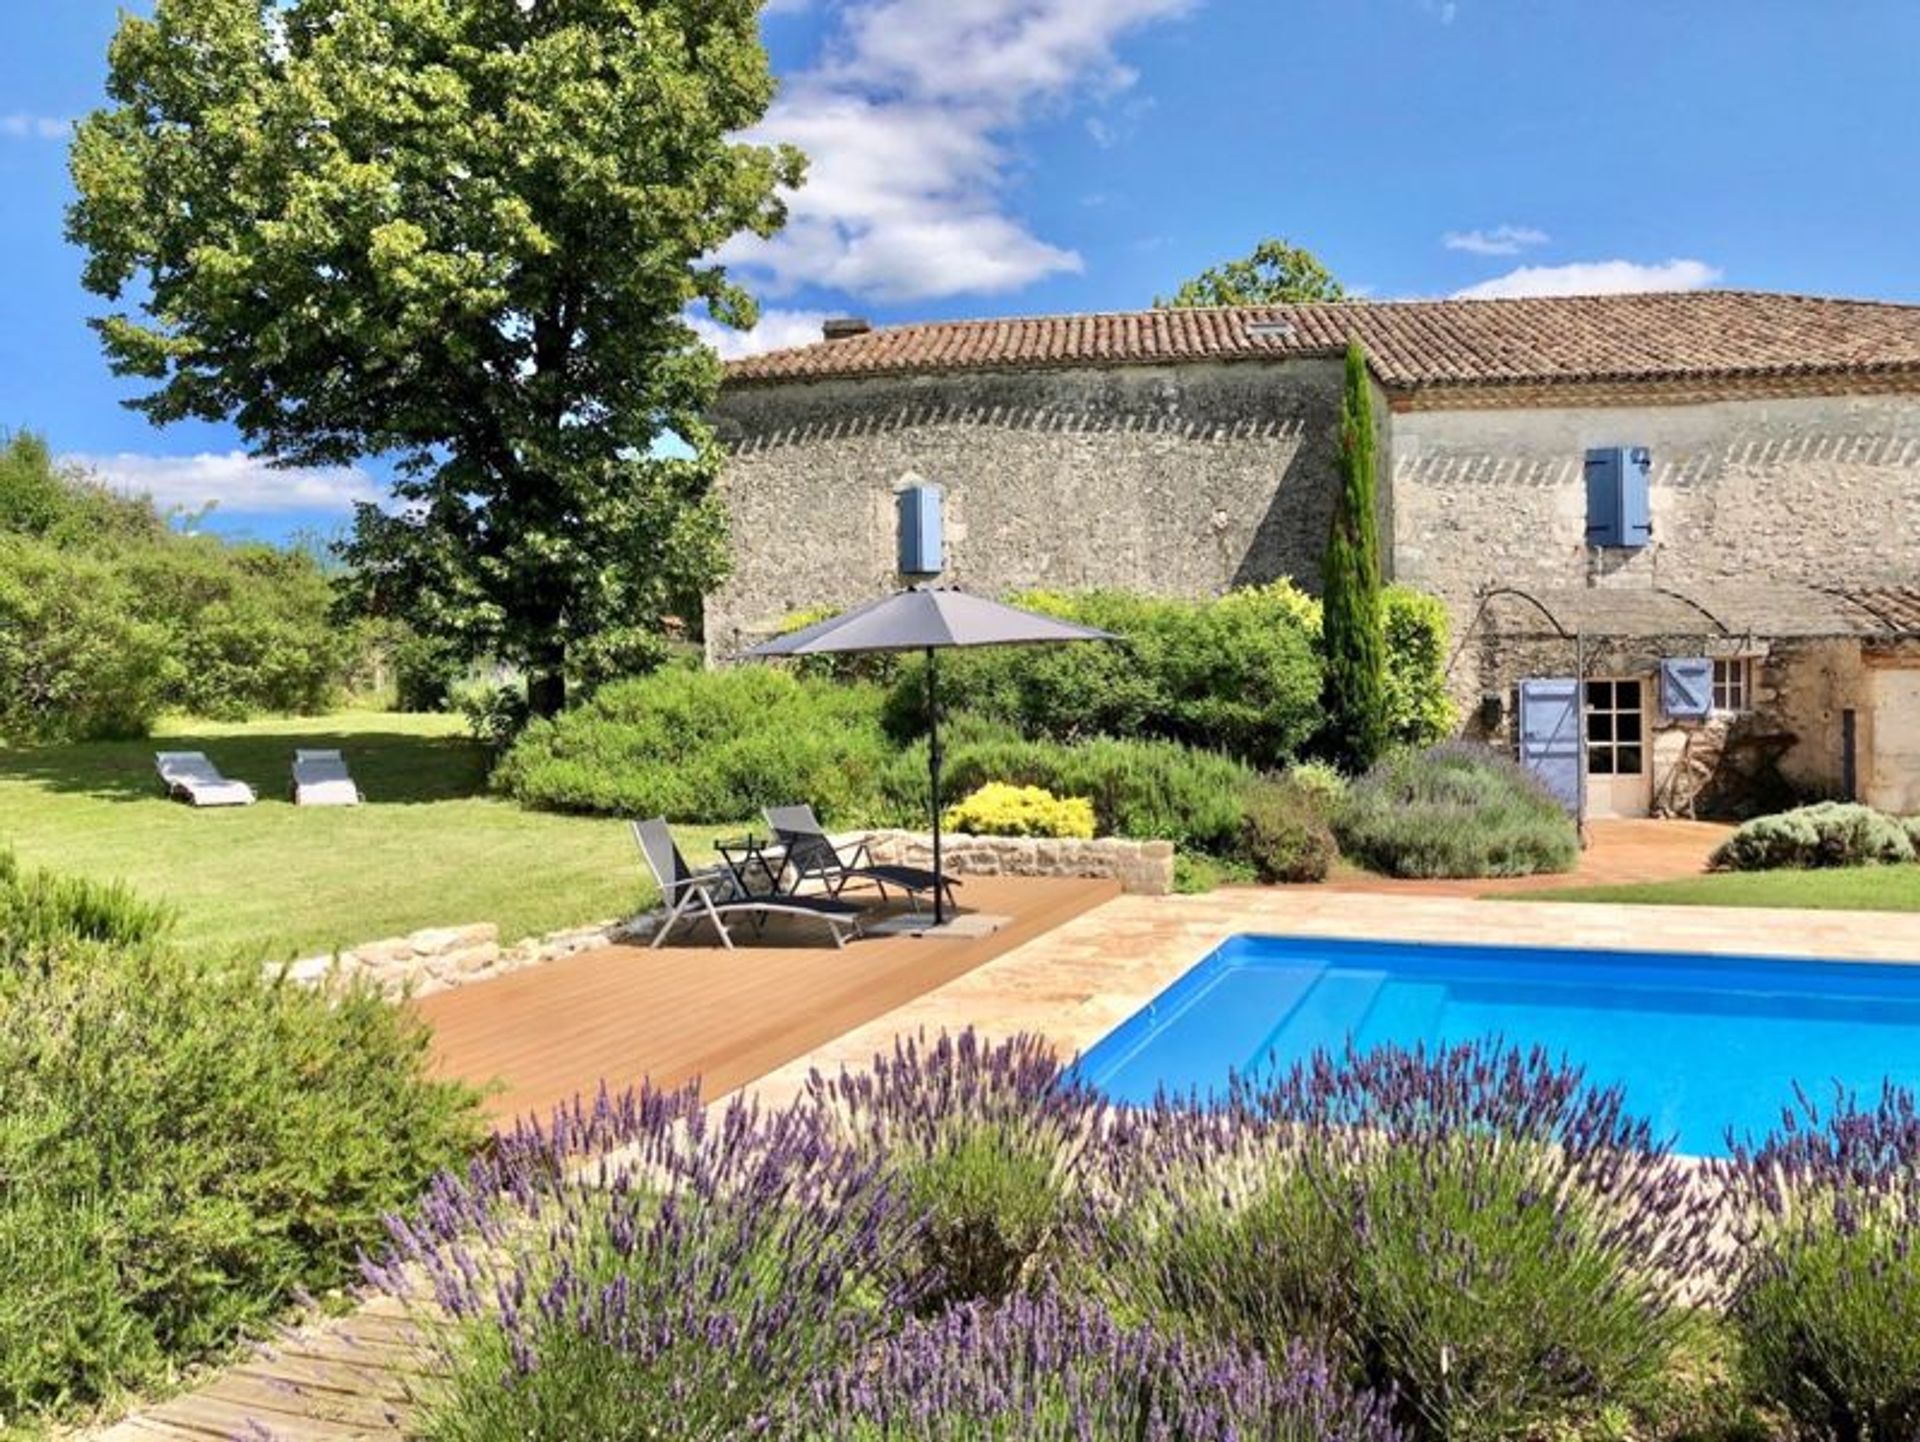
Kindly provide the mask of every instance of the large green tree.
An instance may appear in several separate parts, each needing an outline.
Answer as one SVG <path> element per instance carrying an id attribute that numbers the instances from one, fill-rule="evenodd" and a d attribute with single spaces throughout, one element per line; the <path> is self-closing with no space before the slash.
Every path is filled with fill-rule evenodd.
<path id="1" fill-rule="evenodd" d="M 1181 285 L 1171 298 L 1156 297 L 1154 307 L 1164 309 L 1332 301 L 1344 298 L 1344 289 L 1312 252 L 1279 238 L 1262 241 L 1249 256 L 1210 267 Z"/>
<path id="2" fill-rule="evenodd" d="M 1347 348 L 1339 434 L 1339 485 L 1323 567 L 1326 733 L 1341 763 L 1357 771 L 1371 766 L 1385 750 L 1389 734 L 1385 614 L 1379 553 L 1377 455 L 1370 377 L 1362 345 L 1353 340 Z"/>
<path id="3" fill-rule="evenodd" d="M 720 380 L 719 364 L 683 320 L 695 302 L 730 324 L 750 324 L 753 304 L 707 256 L 741 230 L 770 235 L 785 219 L 777 190 L 802 178 L 799 154 L 733 138 L 764 115 L 774 87 L 757 28 L 761 0 L 156 0 L 151 19 L 125 14 L 110 51 L 109 106 L 85 120 L 74 143 L 71 236 L 89 252 L 85 284 L 114 304 L 95 322 L 116 371 L 156 383 L 134 404 L 157 422 L 232 419 L 258 453 L 284 465 L 328 465 L 386 456 L 398 466 L 395 511 L 361 510 L 349 550 L 362 600 L 476 653 L 493 652 L 528 666 L 538 710 L 559 709 L 566 675 L 601 673 L 656 647 L 664 618 L 691 608 L 725 568 L 724 522 L 711 492 L 718 456 L 702 416 Z"/>

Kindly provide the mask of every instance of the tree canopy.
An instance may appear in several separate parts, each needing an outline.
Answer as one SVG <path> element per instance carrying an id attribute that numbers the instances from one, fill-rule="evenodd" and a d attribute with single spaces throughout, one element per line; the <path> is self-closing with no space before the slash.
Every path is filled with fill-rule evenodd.
<path id="1" fill-rule="evenodd" d="M 774 87 L 750 0 L 157 0 L 151 19 L 124 14 L 110 51 L 109 105 L 84 121 L 74 142 L 71 235 L 89 254 L 84 283 L 112 304 L 95 322 L 116 372 L 154 382 L 134 404 L 156 422 L 231 419 L 257 452 L 285 465 L 333 465 L 384 456 L 398 467 L 394 510 L 361 509 L 348 551 L 362 602 L 463 646 L 526 664 L 540 710 L 558 709 L 566 676 L 611 671 L 656 648 L 663 618 L 688 611 L 725 568 L 724 523 L 711 491 L 718 456 L 703 418 L 721 372 L 683 317 L 697 303 L 728 324 L 750 324 L 754 304 L 708 257 L 736 232 L 773 233 L 785 220 L 778 190 L 802 179 L 798 153 L 733 139 L 765 115 Z"/>
<path id="2" fill-rule="evenodd" d="M 1181 285 L 1171 298 L 1155 297 L 1155 307 L 1163 309 L 1331 301 L 1344 298 L 1344 289 L 1312 252 L 1279 238 L 1262 241 L 1249 256 L 1210 267 Z"/>

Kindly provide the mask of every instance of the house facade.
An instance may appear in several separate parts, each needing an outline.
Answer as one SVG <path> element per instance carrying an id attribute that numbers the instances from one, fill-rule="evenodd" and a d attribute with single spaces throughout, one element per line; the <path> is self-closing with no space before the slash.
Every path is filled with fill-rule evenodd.
<path id="1" fill-rule="evenodd" d="M 1383 560 L 1388 576 L 1440 595 L 1454 622 L 1448 678 L 1466 733 L 1512 748 L 1591 815 L 1739 814 L 1807 795 L 1853 795 L 1901 813 L 1920 812 L 1920 307 L 1737 292 L 1668 295 L 1337 304 L 940 323 L 873 331 L 842 323 L 830 340 L 733 364 L 717 408 L 736 554 L 735 576 L 708 606 L 708 648 L 720 658 L 771 632 L 796 610 L 851 604 L 899 582 L 900 492 L 938 487 L 942 579 L 983 591 L 1108 586 L 1193 597 L 1288 576 L 1315 590 L 1336 486 L 1341 354 L 1350 336 L 1367 347 L 1380 435 Z"/>

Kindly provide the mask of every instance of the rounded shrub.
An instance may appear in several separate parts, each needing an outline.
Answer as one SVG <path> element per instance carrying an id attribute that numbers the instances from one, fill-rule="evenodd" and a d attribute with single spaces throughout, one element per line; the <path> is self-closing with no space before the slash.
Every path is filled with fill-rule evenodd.
<path id="1" fill-rule="evenodd" d="M 952 831 L 991 836 L 1090 839 L 1095 835 L 1096 821 L 1092 802 L 1082 797 L 1058 797 L 1041 787 L 992 782 L 980 787 L 947 811 L 942 824 Z"/>
<path id="2" fill-rule="evenodd" d="M 1249 788 L 1243 799 L 1241 854 L 1260 882 L 1271 884 L 1325 881 L 1339 852 L 1319 799 L 1309 790 L 1288 782 L 1262 782 Z"/>
<path id="3" fill-rule="evenodd" d="M 1025 741 L 992 735 L 990 726 L 980 740 L 956 740 L 947 747 L 943 784 L 950 794 L 968 794 L 992 782 L 1040 787 L 1056 795 L 1088 798 L 1094 806 L 1097 834 L 1173 841 L 1179 846 L 1230 856 L 1239 844 L 1243 793 L 1255 778 L 1251 769 L 1226 757 L 1169 742 L 1099 738 L 1075 745 Z M 883 818 L 901 824 L 919 824 L 926 814 L 927 756 L 924 742 L 908 748 L 888 766 L 881 782 Z"/>
<path id="4" fill-rule="evenodd" d="M 409 1202 L 438 1169 L 459 1164 L 482 1135 L 475 1097 L 463 1087 L 429 1078 L 426 1027 L 415 1014 L 363 989 L 332 997 L 262 976 L 257 967 L 182 955 L 167 942 L 165 914 L 115 888 L 27 873 L 0 859 L 0 1218 L 0 1411 L 9 1421 L 83 1407 L 174 1374 L 272 1317 L 302 1293 L 343 1285 L 363 1249 L 379 1241 L 385 1215 Z"/>
<path id="5" fill-rule="evenodd" d="M 1912 862 L 1917 854 L 1915 841 L 1902 821 L 1865 805 L 1837 802 L 1823 802 L 1768 816 L 1758 817 L 1743 824 L 1714 851 L 1709 864 L 1713 869 L 1729 871 L 1860 866 Z"/>
<path id="6" fill-rule="evenodd" d="M 1423 1438 L 1476 1439 L 1578 1435 L 1610 1413 L 1650 1419 L 1666 1404 L 1694 1333 L 1693 1290 L 1713 1259 L 1713 1199 L 1624 1109 L 1618 1090 L 1589 1090 L 1578 1073 L 1545 1058 L 1484 1044 L 1430 1053 L 1392 1049 L 1314 1058 L 1269 1081 L 1247 1080 L 1215 1106 L 1163 1104 L 1120 1121 L 1113 1153 L 1115 1212 L 1096 1265 L 1115 1307 L 1207 1340 L 1269 1350 L 1285 1338 L 1311 1338 L 1360 1381 L 1395 1398 L 1405 1421 Z"/>
<path id="7" fill-rule="evenodd" d="M 1402 752 L 1384 760 L 1351 786 L 1334 828 L 1344 854 L 1364 866 L 1392 876 L 1428 878 L 1512 876 L 1569 871 L 1578 857 L 1578 838 L 1574 823 L 1558 801 L 1530 774 L 1514 762 L 1482 746 L 1452 742 L 1422 752 Z"/>
<path id="8" fill-rule="evenodd" d="M 807 800 L 828 820 L 846 819 L 869 808 L 890 750 L 879 724 L 879 691 L 799 676 L 764 666 L 710 671 L 672 666 L 644 677 L 603 686 L 586 702 L 554 719 L 530 724 L 494 771 L 496 789 L 540 809 L 646 817 L 660 814 L 677 821 L 729 820 L 754 816 L 762 807 Z"/>

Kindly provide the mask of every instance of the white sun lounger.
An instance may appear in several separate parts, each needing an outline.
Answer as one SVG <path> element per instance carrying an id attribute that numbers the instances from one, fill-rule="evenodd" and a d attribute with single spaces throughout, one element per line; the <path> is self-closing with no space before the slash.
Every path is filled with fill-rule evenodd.
<path id="1" fill-rule="evenodd" d="M 293 767 L 293 797 L 295 804 L 305 806 L 347 806 L 360 804 L 364 798 L 351 776 L 339 750 L 296 749 Z"/>
<path id="2" fill-rule="evenodd" d="M 196 807 L 212 807 L 251 805 L 258 797 L 250 785 L 224 777 L 202 752 L 158 752 L 156 756 L 156 770 L 170 797 L 187 802 Z"/>

